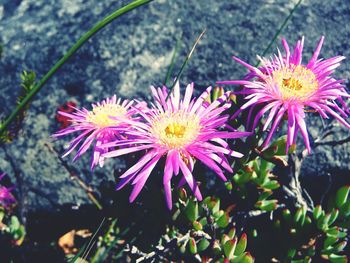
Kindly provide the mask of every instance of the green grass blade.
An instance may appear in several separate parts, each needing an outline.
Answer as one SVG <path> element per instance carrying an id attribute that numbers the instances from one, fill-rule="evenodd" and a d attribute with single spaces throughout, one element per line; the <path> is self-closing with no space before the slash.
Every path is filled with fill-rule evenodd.
<path id="1" fill-rule="evenodd" d="M 287 24 L 288 22 L 291 18 L 293 14 L 299 6 L 301 4 L 302 0 L 299 0 L 295 5 L 280 27 L 277 31 L 267 47 L 266 47 L 261 56 L 262 57 L 264 57 L 276 40 L 283 30 Z M 256 64 L 256 68 L 257 67 L 260 65 L 260 61 Z"/>
<path id="2" fill-rule="evenodd" d="M 206 29 L 205 28 L 197 38 L 192 47 L 181 67 L 179 72 L 176 77 L 174 81 L 166 98 L 166 102 L 171 94 L 176 83 L 180 78 L 183 72 L 185 67 L 189 61 L 189 60 L 193 54 L 194 51 L 199 42 L 205 33 Z"/>
<path id="3" fill-rule="evenodd" d="M 81 256 L 83 252 L 86 248 L 88 244 L 86 242 L 83 246 L 75 256 L 70 260 L 69 261 L 68 263 L 74 263 L 80 258 L 80 254 Z"/>
<path id="4" fill-rule="evenodd" d="M 68 51 L 49 71 L 31 90 L 23 99 L 17 106 L 13 112 L 8 116 L 4 122 L 0 124 L 0 136 L 5 132 L 7 128 L 21 111 L 26 106 L 36 93 L 38 93 L 43 86 L 70 57 L 88 40 L 99 31 L 114 20 L 119 17 L 129 12 L 138 7 L 146 4 L 154 0 L 136 0 L 125 6 L 117 10 L 100 21 L 96 24 L 75 43 Z"/>
<path id="5" fill-rule="evenodd" d="M 106 219 L 105 216 L 97 229 L 93 235 L 90 240 L 83 252 L 82 257 L 84 260 L 87 257 L 90 250 L 93 244 L 93 241 L 100 230 Z"/>
<path id="6" fill-rule="evenodd" d="M 175 48 L 174 48 L 172 56 L 171 61 L 168 68 L 165 80 L 164 81 L 164 85 L 167 86 L 167 82 L 168 83 L 171 76 L 173 72 L 174 67 L 176 60 L 176 56 L 180 49 L 181 43 L 181 38 L 178 38 L 176 42 Z"/>

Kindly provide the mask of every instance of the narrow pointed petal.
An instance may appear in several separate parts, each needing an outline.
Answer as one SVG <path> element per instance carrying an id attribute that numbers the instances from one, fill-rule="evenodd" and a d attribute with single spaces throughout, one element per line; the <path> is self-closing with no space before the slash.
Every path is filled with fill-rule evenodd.
<path id="1" fill-rule="evenodd" d="M 139 194 L 148 178 L 150 174 L 154 168 L 161 156 L 156 156 L 158 157 L 153 158 L 145 168 L 136 176 L 140 178 L 140 179 L 136 181 L 136 183 L 129 198 L 130 203 L 132 203 L 136 198 Z"/>

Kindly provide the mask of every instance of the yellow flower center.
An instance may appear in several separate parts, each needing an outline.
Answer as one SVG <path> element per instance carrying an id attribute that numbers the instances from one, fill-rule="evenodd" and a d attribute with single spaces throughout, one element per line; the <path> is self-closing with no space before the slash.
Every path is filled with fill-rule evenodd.
<path id="1" fill-rule="evenodd" d="M 90 122 L 99 127 L 100 128 L 117 125 L 118 121 L 111 118 L 112 117 L 125 116 L 127 112 L 125 108 L 119 105 L 115 104 L 103 104 L 105 105 L 96 106 L 89 112 L 86 118 L 86 121 Z"/>
<path id="2" fill-rule="evenodd" d="M 174 137 L 180 138 L 184 136 L 186 129 L 186 127 L 180 124 L 176 123 L 170 123 L 165 129 L 166 136 L 169 138 Z"/>
<path id="3" fill-rule="evenodd" d="M 303 66 L 299 65 L 290 65 L 292 66 L 282 68 L 278 70 L 272 72 L 272 79 L 273 83 L 278 85 L 283 97 L 283 99 L 296 98 L 300 99 L 309 97 L 311 95 L 318 89 L 318 82 L 314 73 L 310 70 Z"/>
<path id="4" fill-rule="evenodd" d="M 180 111 L 176 113 L 165 113 L 158 116 L 152 123 L 151 128 L 151 132 L 157 139 L 159 144 L 163 145 L 171 149 L 178 149 L 183 147 L 193 142 L 197 137 L 201 129 L 200 122 L 198 117 L 194 115 L 189 115 L 187 112 Z"/>

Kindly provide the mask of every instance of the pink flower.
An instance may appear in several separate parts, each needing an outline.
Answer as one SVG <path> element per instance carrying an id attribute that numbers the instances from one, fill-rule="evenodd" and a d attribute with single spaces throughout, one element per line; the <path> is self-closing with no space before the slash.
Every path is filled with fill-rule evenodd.
<path id="1" fill-rule="evenodd" d="M 92 104 L 92 110 L 88 110 L 84 108 L 82 110 L 72 107 L 75 111 L 71 113 L 60 111 L 58 113 L 63 116 L 69 118 L 71 124 L 69 127 L 59 131 L 52 136 L 57 137 L 61 137 L 72 133 L 79 132 L 79 135 L 71 141 L 67 151 L 63 156 L 64 157 L 71 153 L 79 144 L 81 144 L 73 160 L 74 161 L 78 159 L 83 154 L 88 150 L 90 146 L 94 143 L 91 165 L 91 170 L 98 164 L 102 167 L 105 159 L 100 155 L 108 150 L 99 147 L 103 144 L 117 140 L 124 139 L 123 135 L 118 130 L 123 124 L 111 117 L 120 117 L 129 118 L 132 113 L 128 110 L 134 101 L 122 100 L 114 95 L 113 97 L 108 98 L 97 104 Z"/>
<path id="2" fill-rule="evenodd" d="M 200 161 L 216 173 L 222 180 L 227 181 L 222 169 L 233 172 L 225 156 L 242 157 L 241 153 L 231 150 L 224 139 L 232 139 L 250 135 L 248 132 L 222 131 L 218 129 L 226 125 L 228 115 L 220 115 L 231 106 L 227 101 L 228 93 L 205 107 L 203 103 L 212 88 L 207 89 L 198 99 L 192 98 L 193 84 L 188 85 L 183 99 L 180 98 L 180 89 L 177 83 L 172 94 L 166 99 L 168 95 L 166 87 L 156 89 L 151 88 L 155 102 L 150 109 L 137 110 L 144 122 L 128 119 L 123 121 L 129 124 L 130 129 L 124 133 L 129 136 L 130 140 L 112 142 L 101 146 L 106 147 L 124 146 L 124 148 L 110 151 L 101 156 L 106 157 L 116 157 L 134 152 L 147 150 L 145 154 L 139 161 L 120 176 L 121 180 L 117 187 L 118 191 L 131 181 L 134 187 L 129 199 L 132 203 L 141 191 L 152 171 L 161 158 L 165 156 L 165 163 L 163 181 L 168 209 L 172 209 L 171 180 L 173 175 L 177 176 L 181 170 L 182 174 L 180 185 L 187 183 L 198 200 L 203 199 L 192 173 L 196 159 Z"/>
<path id="3" fill-rule="evenodd" d="M 262 116 L 268 113 L 266 121 L 263 127 L 265 132 L 271 123 L 270 130 L 263 144 L 263 148 L 267 146 L 281 121 L 283 116 L 287 114 L 288 120 L 287 145 L 287 153 L 289 147 L 296 142 L 296 139 L 299 129 L 304 140 L 307 149 L 310 153 L 310 144 L 305 120 L 305 113 L 307 109 L 311 109 L 319 113 L 321 117 L 326 118 L 330 115 L 335 118 L 341 123 L 350 129 L 349 123 L 345 121 L 349 113 L 349 111 L 342 97 L 349 98 L 349 95 L 342 84 L 343 80 L 336 80 L 331 75 L 345 57 L 341 56 L 337 56 L 327 59 L 320 59 L 318 58 L 324 39 L 322 36 L 311 58 L 307 64 L 302 64 L 302 54 L 304 39 L 299 40 L 294 48 L 293 52 L 291 52 L 286 40 L 282 39 L 282 43 L 285 50 L 285 55 L 282 55 L 280 51 L 270 60 L 260 58 L 263 66 L 259 68 L 250 65 L 235 57 L 232 58 L 250 70 L 249 74 L 242 80 L 219 81 L 220 84 L 233 84 L 244 85 L 242 93 L 247 101 L 241 108 L 241 110 L 250 109 L 250 111 L 257 110 L 257 113 L 252 121 L 252 130 L 254 130 Z"/>
<path id="4" fill-rule="evenodd" d="M 0 185 L 0 205 L 6 208 L 15 203 L 16 203 L 16 199 L 14 197 L 11 192 L 12 191 L 14 187 L 7 188 L 7 187 Z M 0 175 L 0 181 L 6 174 L 4 173 Z"/>

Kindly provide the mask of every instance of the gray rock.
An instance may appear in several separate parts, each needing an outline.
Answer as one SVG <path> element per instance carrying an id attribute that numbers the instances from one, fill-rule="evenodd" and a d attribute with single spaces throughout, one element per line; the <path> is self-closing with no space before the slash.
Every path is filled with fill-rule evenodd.
<path id="1" fill-rule="evenodd" d="M 181 37 L 181 48 L 174 72 L 178 71 L 185 56 L 198 34 L 206 27 L 207 31 L 183 75 L 182 83 L 195 82 L 199 91 L 217 80 L 241 78 L 246 70 L 230 58 L 234 54 L 251 63 L 257 62 L 255 55 L 262 53 L 287 15 L 297 1 L 241 1 L 237 0 L 213 1 L 171 1 L 159 0 L 135 10 L 115 21 L 96 35 L 75 54 L 43 88 L 33 101 L 25 119 L 23 130 L 13 143 L 0 148 L 0 169 L 7 172 L 16 184 L 22 184 L 19 189 L 21 198 L 27 210 L 48 209 L 68 203 L 83 204 L 90 202 L 85 193 L 76 183 L 69 179 L 69 175 L 59 162 L 57 157 L 44 145 L 49 142 L 62 152 L 69 139 L 51 142 L 50 135 L 59 128 L 54 117 L 58 106 L 69 100 L 76 100 L 80 106 L 89 107 L 90 103 L 115 94 L 125 97 L 149 96 L 149 85 L 162 85 L 177 38 Z M 3 114 L 8 114 L 13 109 L 19 90 L 19 76 L 22 70 L 34 70 L 39 77 L 43 76 L 56 61 L 96 22 L 129 1 L 37 0 L 1 0 L 0 5 L 0 40 L 5 49 L 0 64 L 1 79 L 0 107 Z M 350 29 L 349 17 L 350 6 L 347 0 L 323 1 L 311 0 L 301 4 L 282 34 L 292 43 L 304 34 L 306 38 L 305 53 L 309 58 L 321 34 L 327 38 L 321 55 L 328 57 L 340 54 L 350 57 L 349 37 Z M 340 167 L 350 175 L 349 143 L 333 147 L 320 146 L 306 159 L 302 174 L 322 174 L 325 168 Z M 93 174 L 88 169 L 89 157 L 85 156 L 72 165 L 89 185 L 96 187 L 104 180 L 113 180 L 113 168 L 123 168 L 121 161 L 109 161 L 103 169 L 97 168 Z M 336 74 L 339 78 L 349 79 L 350 65 L 346 60 Z M 310 132 L 314 138 L 318 135 L 321 123 L 313 120 Z M 340 128 L 335 137 L 347 136 L 346 128 Z M 12 166 L 4 151 L 12 158 L 15 167 Z M 18 170 L 16 178 L 21 177 L 20 182 L 16 181 L 14 168 Z"/>

